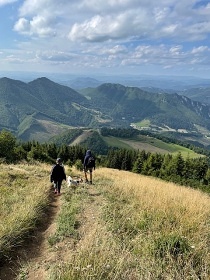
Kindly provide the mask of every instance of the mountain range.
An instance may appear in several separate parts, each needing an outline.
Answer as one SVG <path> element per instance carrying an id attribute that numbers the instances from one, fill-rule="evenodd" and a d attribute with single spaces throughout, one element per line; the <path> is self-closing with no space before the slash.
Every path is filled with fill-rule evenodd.
<path id="1" fill-rule="evenodd" d="M 104 126 L 115 127 L 127 127 L 132 126 L 139 129 L 147 129 L 159 132 L 174 132 L 183 133 L 188 137 L 202 135 L 203 139 L 207 139 L 210 129 L 210 105 L 205 103 L 190 99 L 189 97 L 172 92 L 168 93 L 164 91 L 156 90 L 151 91 L 137 87 L 125 86 L 121 84 L 111 83 L 104 83 L 95 87 L 91 87 L 78 91 L 70 87 L 54 82 L 46 77 L 38 78 L 28 83 L 4 77 L 0 79 L 0 129 L 8 129 L 24 141 L 33 139 L 41 141 L 47 141 L 51 136 L 58 135 L 68 129 L 75 128 L 99 128 Z"/>

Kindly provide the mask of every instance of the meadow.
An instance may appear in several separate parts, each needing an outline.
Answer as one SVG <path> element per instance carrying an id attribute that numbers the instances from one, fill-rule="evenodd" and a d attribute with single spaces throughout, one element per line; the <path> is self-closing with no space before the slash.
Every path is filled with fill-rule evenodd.
<path id="1" fill-rule="evenodd" d="M 94 173 L 94 185 L 81 184 L 75 189 L 69 188 L 64 182 L 61 196 L 57 198 L 60 204 L 59 213 L 55 221 L 56 226 L 54 231 L 48 237 L 48 245 L 44 252 L 42 262 L 38 259 L 22 262 L 16 277 L 21 280 L 32 279 L 28 275 L 39 275 L 39 279 L 64 280 L 89 279 L 104 280 L 171 279 L 181 280 L 186 279 L 209 279 L 210 275 L 209 221 L 210 215 L 210 197 L 200 191 L 149 177 L 128 172 L 105 168 L 97 168 Z M 0 251 L 2 256 L 10 253 L 4 250 L 6 244 L 10 241 L 13 248 L 21 242 L 16 238 L 19 231 L 22 237 L 36 225 L 36 220 L 41 218 L 41 212 L 45 210 L 49 202 L 49 165 L 39 164 L 35 166 L 18 165 L 14 166 L 2 166 L 1 176 L 4 180 L 0 190 L 1 202 L 1 220 L 3 225 L 0 231 Z M 82 172 L 72 168 L 67 167 L 67 174 L 83 176 Z M 49 261 L 49 257 L 54 252 L 56 261 Z M 37 175 L 39 179 L 37 185 Z"/>
<path id="2" fill-rule="evenodd" d="M 41 219 L 44 209 L 49 205 L 49 180 L 47 180 L 49 175 L 49 166 L 37 163 L 32 165 L 23 164 L 15 165 L 7 165 L 1 164 L 0 173 L 1 182 L 0 189 L 0 217 L 1 221 L 0 234 L 0 260 L 2 261 L 7 257 L 8 257 L 13 249 L 21 244 L 25 236 L 27 236 L 36 226 L 37 221 Z"/>
<path id="3" fill-rule="evenodd" d="M 142 135 L 138 135 L 140 136 L 133 138 L 135 139 L 126 139 L 114 137 L 113 136 L 107 137 L 103 137 L 103 138 L 110 147 L 115 147 L 127 149 L 144 150 L 148 152 L 154 153 L 167 154 L 167 153 L 172 154 L 176 154 L 180 152 L 182 154 L 183 158 L 196 158 L 201 156 L 203 156 L 189 149 L 179 145 L 171 143 L 167 143 L 155 138 L 150 137 Z"/>

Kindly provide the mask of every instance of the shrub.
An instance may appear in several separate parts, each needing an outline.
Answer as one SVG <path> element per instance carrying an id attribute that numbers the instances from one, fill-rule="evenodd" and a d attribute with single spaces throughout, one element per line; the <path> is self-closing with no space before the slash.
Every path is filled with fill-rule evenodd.
<path id="1" fill-rule="evenodd" d="M 190 247 L 186 238 L 175 234 L 171 235 L 168 235 L 162 236 L 158 238 L 154 241 L 154 252 L 155 256 L 159 258 L 159 257 L 162 258 L 169 256 L 176 257 L 179 255 L 185 254 L 186 253 L 190 251 Z"/>

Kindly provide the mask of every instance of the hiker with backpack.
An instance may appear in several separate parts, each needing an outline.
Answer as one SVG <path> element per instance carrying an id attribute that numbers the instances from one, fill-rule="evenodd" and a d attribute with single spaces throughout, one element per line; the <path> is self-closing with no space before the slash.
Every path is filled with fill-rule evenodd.
<path id="1" fill-rule="evenodd" d="M 60 195 L 60 192 L 63 179 L 64 180 L 66 180 L 66 176 L 64 166 L 63 166 L 61 158 L 57 158 L 56 163 L 56 164 L 52 167 L 50 177 L 50 182 L 54 184 L 54 193 Z"/>
<path id="2" fill-rule="evenodd" d="M 95 160 L 93 156 L 92 155 L 91 150 L 87 150 L 85 155 L 83 165 L 85 178 L 85 182 L 88 183 L 92 184 L 92 176 L 93 168 L 95 171 Z M 90 174 L 90 181 L 88 181 L 87 172 L 91 173 Z"/>

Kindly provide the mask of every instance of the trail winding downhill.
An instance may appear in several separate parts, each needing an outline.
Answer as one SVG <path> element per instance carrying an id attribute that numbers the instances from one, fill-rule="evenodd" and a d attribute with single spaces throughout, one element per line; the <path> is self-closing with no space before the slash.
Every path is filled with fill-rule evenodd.
<path id="1" fill-rule="evenodd" d="M 83 205 L 83 210 L 80 214 L 79 220 L 80 226 L 78 230 L 80 238 L 76 244 L 75 239 L 70 237 L 58 243 L 53 246 L 49 246 L 49 237 L 56 233 L 57 224 L 57 220 L 63 201 L 63 196 L 68 188 L 65 184 L 63 187 L 61 196 L 54 195 L 53 189 L 51 193 L 51 201 L 49 206 L 40 225 L 37 228 L 32 237 L 23 244 L 21 248 L 16 251 L 10 261 L 5 263 L 0 272 L 0 280 L 18 280 L 16 279 L 32 280 L 36 279 L 43 280 L 49 279 L 49 269 L 58 263 L 65 263 L 65 261 L 71 257 L 70 255 L 75 253 L 82 245 L 84 240 L 90 234 L 97 224 L 97 218 L 100 212 L 99 207 L 100 209 L 102 198 L 99 192 L 92 186 L 80 186 L 81 188 L 85 188 L 88 196 L 91 198 L 88 202 Z"/>

